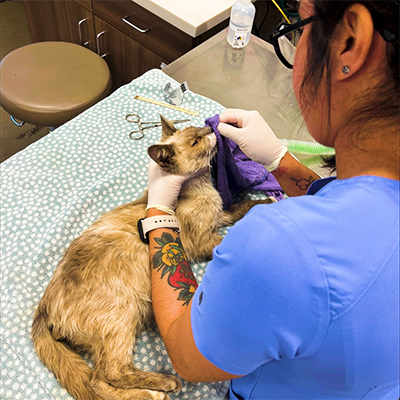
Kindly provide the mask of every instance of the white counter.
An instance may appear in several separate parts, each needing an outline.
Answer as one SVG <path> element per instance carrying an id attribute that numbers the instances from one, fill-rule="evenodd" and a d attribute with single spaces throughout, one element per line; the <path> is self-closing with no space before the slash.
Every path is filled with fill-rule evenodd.
<path id="1" fill-rule="evenodd" d="M 183 31 L 192 37 L 196 37 L 212 28 L 229 17 L 231 7 L 237 0 L 131 0 Z"/>

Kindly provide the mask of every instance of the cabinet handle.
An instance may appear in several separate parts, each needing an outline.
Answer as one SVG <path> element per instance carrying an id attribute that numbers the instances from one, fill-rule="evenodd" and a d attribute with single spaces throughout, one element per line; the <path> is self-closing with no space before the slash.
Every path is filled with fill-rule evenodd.
<path id="1" fill-rule="evenodd" d="M 126 19 L 130 16 L 128 15 L 124 17 L 122 19 L 123 23 L 124 22 L 135 29 L 142 33 L 146 33 L 145 32 L 149 31 L 149 27 L 148 29 L 141 29 L 133 24 Z"/>
<path id="2" fill-rule="evenodd" d="M 89 44 L 89 41 L 85 41 L 87 42 L 83 43 L 83 38 L 81 26 L 82 24 L 84 24 L 82 23 L 87 21 L 87 18 L 85 18 L 81 20 L 78 23 L 78 29 L 79 33 L 80 43 L 82 46 L 85 46 Z"/>
<path id="3" fill-rule="evenodd" d="M 108 53 L 104 53 L 102 56 L 100 49 L 100 36 L 101 36 L 107 31 L 103 31 L 99 33 L 98 33 L 96 37 L 97 45 L 97 49 L 98 55 L 102 57 L 103 59 L 107 54 Z"/>

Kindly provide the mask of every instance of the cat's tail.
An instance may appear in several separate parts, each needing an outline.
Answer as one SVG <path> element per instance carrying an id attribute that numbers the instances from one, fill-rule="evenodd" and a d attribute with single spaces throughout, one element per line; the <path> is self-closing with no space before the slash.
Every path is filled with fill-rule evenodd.
<path id="1" fill-rule="evenodd" d="M 102 400 L 92 390 L 89 385 L 92 372 L 91 368 L 86 364 L 80 355 L 75 352 L 66 345 L 54 339 L 51 332 L 51 328 L 46 314 L 37 310 L 34 319 L 32 327 L 32 338 L 35 349 L 40 359 L 55 375 L 60 384 L 77 400 Z"/>

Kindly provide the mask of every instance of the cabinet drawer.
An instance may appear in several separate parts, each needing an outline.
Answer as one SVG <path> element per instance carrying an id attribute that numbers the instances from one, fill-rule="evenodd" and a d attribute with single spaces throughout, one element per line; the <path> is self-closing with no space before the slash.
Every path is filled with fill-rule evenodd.
<path id="1" fill-rule="evenodd" d="M 131 81 L 152 68 L 160 68 L 161 64 L 164 60 L 159 57 L 154 53 L 119 31 L 115 29 L 101 19 L 95 16 L 95 30 L 98 35 L 98 47 L 99 54 L 103 56 L 109 67 L 112 75 L 113 90 Z"/>
<path id="2" fill-rule="evenodd" d="M 125 34 L 166 60 L 167 62 L 171 62 L 190 50 L 192 48 L 193 38 L 147 10 L 130 0 L 109 1 L 101 0 L 93 0 L 93 10 L 94 14 Z M 145 32 L 140 32 L 138 29 L 145 30 Z M 136 28 L 130 25 L 134 25 L 139 29 Z"/>

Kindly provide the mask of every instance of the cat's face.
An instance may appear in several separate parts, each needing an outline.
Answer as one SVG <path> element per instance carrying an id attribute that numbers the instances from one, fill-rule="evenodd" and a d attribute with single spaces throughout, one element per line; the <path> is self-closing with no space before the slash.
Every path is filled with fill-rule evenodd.
<path id="1" fill-rule="evenodd" d="M 217 141 L 215 135 L 210 127 L 198 128 L 190 126 L 181 130 L 176 129 L 171 122 L 160 116 L 162 125 L 162 135 L 160 143 L 149 147 L 148 152 L 149 156 L 163 168 L 166 172 L 177 174 L 187 174 L 196 172 L 209 166 L 212 159 L 217 151 Z"/>

